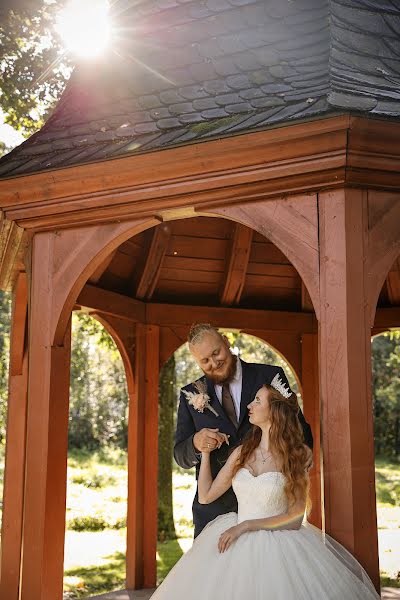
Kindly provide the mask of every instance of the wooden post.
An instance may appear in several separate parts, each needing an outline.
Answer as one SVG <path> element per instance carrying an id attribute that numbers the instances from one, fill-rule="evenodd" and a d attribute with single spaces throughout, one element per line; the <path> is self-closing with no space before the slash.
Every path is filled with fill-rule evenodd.
<path id="1" fill-rule="evenodd" d="M 325 515 L 326 531 L 353 553 L 367 571 L 375 585 L 379 590 L 379 575 L 375 485 L 373 421 L 371 391 L 371 369 L 370 314 L 368 280 L 366 267 L 368 254 L 368 226 L 366 193 L 357 189 L 341 190 L 322 192 L 319 198 L 320 247 L 320 380 L 322 403 L 322 430 Z"/>
<path id="2" fill-rule="evenodd" d="M 20 600 L 61 600 L 63 592 L 63 562 L 64 554 L 68 419 L 70 345 L 70 319 L 62 343 L 59 347 L 52 346 L 51 326 L 55 293 L 52 276 L 53 272 L 53 235 L 39 233 L 33 239 L 30 308 L 28 406 L 26 445 L 25 495 Z"/>
<path id="3" fill-rule="evenodd" d="M 136 324 L 135 362 L 135 394 L 130 398 L 128 436 L 128 507 L 127 530 L 127 589 L 153 588 L 156 584 L 157 509 L 158 440 L 158 396 L 159 374 L 159 326 Z"/>
<path id="4" fill-rule="evenodd" d="M 312 430 L 314 442 L 313 457 L 314 455 L 314 466 L 310 472 L 311 491 L 312 511 L 309 518 L 310 522 L 317 527 L 322 528 L 321 486 L 320 449 L 320 413 L 319 392 L 318 369 L 318 336 L 315 334 L 302 334 L 301 342 L 302 354 L 302 369 L 303 411 L 304 415 Z"/>
<path id="5" fill-rule="evenodd" d="M 7 424 L 6 447 L 4 481 L 2 529 L 1 538 L 2 543 L 1 560 L 0 598 L 11 600 L 18 600 L 19 596 L 20 565 L 21 557 L 23 509 L 25 458 L 25 439 L 27 402 L 28 358 L 25 345 L 27 309 L 27 285 L 25 273 L 19 273 L 14 291 L 11 332 L 11 346 L 9 372 L 9 388 L 7 412 Z"/>

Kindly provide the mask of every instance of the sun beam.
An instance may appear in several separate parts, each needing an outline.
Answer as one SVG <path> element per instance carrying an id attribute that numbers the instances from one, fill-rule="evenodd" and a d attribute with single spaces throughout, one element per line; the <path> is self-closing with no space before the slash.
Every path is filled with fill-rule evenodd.
<path id="1" fill-rule="evenodd" d="M 79 56 L 86 58 L 93 58 L 100 55 L 105 49 L 109 43 L 110 39 L 110 24 L 108 12 L 109 5 L 106 0 L 71 0 L 59 14 L 57 20 L 56 28 L 64 43 L 67 51 Z"/>

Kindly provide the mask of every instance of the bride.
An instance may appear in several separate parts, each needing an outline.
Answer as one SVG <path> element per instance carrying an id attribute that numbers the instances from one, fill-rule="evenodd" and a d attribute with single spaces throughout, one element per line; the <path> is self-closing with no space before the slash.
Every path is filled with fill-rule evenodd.
<path id="1" fill-rule="evenodd" d="M 210 454 L 203 452 L 198 482 L 199 503 L 209 503 L 218 498 L 232 486 L 238 500 L 238 512 L 221 515 L 208 524 L 194 542 L 193 546 L 179 561 L 153 595 L 152 600 L 314 600 L 368 600 L 380 598 L 367 574 L 353 556 L 334 540 L 303 520 L 304 515 L 309 509 L 309 478 L 305 467 L 308 457 L 297 416 L 298 404 L 294 393 L 287 397 L 267 383 L 257 393 L 253 401 L 248 405 L 250 422 L 253 426 L 241 446 L 235 448 L 216 478 L 212 480 L 210 465 Z"/>

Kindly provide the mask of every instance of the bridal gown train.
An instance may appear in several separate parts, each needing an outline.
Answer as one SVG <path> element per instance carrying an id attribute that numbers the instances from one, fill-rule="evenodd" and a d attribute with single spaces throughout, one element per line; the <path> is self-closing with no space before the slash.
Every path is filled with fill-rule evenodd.
<path id="1" fill-rule="evenodd" d="M 310 524 L 303 524 L 299 530 L 263 530 L 242 534 L 225 553 L 219 554 L 217 545 L 219 537 L 225 530 L 245 520 L 269 517 L 287 512 L 287 500 L 284 492 L 285 476 L 280 472 L 267 472 L 255 477 L 246 468 L 241 468 L 234 478 L 232 485 L 238 500 L 238 513 L 229 513 L 218 517 L 208 524 L 194 542 L 193 546 L 178 562 L 152 596 L 153 600 L 376 600 L 380 598 L 363 568 L 341 545 Z"/>

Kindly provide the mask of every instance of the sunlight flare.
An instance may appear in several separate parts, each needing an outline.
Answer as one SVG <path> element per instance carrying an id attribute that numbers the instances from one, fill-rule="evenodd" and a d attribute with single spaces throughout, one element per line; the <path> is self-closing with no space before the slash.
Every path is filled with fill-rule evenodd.
<path id="1" fill-rule="evenodd" d="M 78 56 L 86 58 L 93 58 L 102 54 L 110 42 L 110 23 L 108 11 L 109 7 L 107 0 L 86 0 L 83 2 L 80 0 L 71 0 L 58 15 L 56 28 L 64 43 L 68 51 Z"/>

